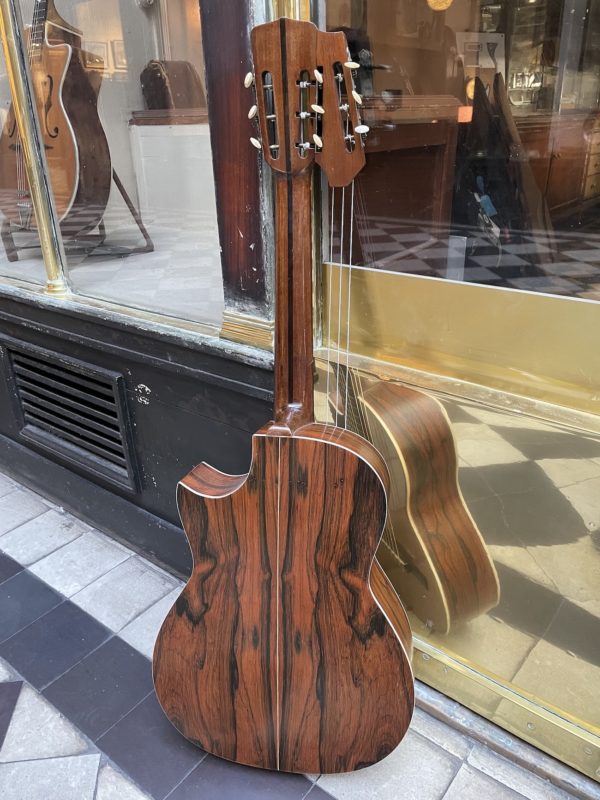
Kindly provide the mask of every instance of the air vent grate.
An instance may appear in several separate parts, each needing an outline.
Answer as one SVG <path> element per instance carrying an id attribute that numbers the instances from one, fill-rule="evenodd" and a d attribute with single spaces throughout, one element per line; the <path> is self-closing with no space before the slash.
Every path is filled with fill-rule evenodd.
<path id="1" fill-rule="evenodd" d="M 52 356 L 43 351 L 10 350 L 12 369 L 23 420 L 22 435 L 67 458 L 95 472 L 132 487 L 132 471 L 124 423 L 125 411 L 119 387 L 120 375 Z"/>

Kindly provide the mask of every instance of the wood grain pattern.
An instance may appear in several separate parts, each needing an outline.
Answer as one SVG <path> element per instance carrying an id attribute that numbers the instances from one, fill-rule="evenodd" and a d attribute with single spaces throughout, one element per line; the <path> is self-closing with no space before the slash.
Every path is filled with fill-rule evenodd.
<path id="1" fill-rule="evenodd" d="M 363 441 L 361 456 L 353 451 L 354 436 L 338 429 L 312 425 L 293 436 L 274 436 L 267 430 L 254 436 L 252 467 L 245 481 L 239 486 L 240 475 L 227 479 L 198 468 L 180 484 L 178 504 L 194 557 L 193 575 L 159 632 L 154 655 L 154 677 L 157 694 L 168 717 L 185 736 L 215 755 L 254 766 L 297 772 L 336 772 L 356 769 L 378 761 L 397 746 L 409 725 L 414 699 L 409 653 L 410 635 L 403 608 L 376 566 L 370 571 L 386 515 L 386 492 L 377 472 L 364 457 L 374 449 Z M 369 574 L 378 588 L 383 586 L 383 600 L 370 588 Z M 214 494 L 221 480 L 222 496 Z"/>
<path id="2" fill-rule="evenodd" d="M 389 498 L 389 521 L 378 557 L 403 601 L 416 615 L 439 633 L 448 633 L 453 626 L 485 613 L 499 603 L 499 584 L 494 566 L 481 535 L 467 508 L 459 488 L 457 457 L 449 421 L 440 404 L 428 394 L 395 383 L 379 381 L 365 391 L 358 401 L 364 405 L 368 435 L 384 458 L 392 477 Z"/>

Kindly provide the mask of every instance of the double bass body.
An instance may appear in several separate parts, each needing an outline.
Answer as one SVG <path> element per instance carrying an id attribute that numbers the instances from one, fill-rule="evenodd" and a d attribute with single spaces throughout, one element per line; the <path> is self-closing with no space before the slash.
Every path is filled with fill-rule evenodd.
<path id="1" fill-rule="evenodd" d="M 63 235 L 72 236 L 90 231 L 100 223 L 105 211 L 111 187 L 111 163 L 108 143 L 98 113 L 98 98 L 102 77 L 102 72 L 85 69 L 82 50 L 68 43 L 50 43 L 46 37 L 38 51 L 30 47 L 31 30 L 25 33 L 25 48 L 31 53 L 30 66 L 33 92 L 56 210 Z M 26 175 L 23 148 L 13 109 L 11 105 L 0 140 L 0 210 L 15 227 L 30 230 L 36 227 Z"/>
<path id="2" fill-rule="evenodd" d="M 252 766 L 296 772 L 344 772 L 375 763 L 394 749 L 406 732 L 413 710 L 413 680 L 410 662 L 410 630 L 401 604 L 373 556 L 385 525 L 387 472 L 380 456 L 370 444 L 348 431 L 312 423 L 289 435 L 275 435 L 266 428 L 254 435 L 252 466 L 247 476 L 227 476 L 203 463 L 181 482 L 178 495 L 180 511 L 195 562 L 191 578 L 160 629 L 154 653 L 154 677 L 157 694 L 168 717 L 185 736 L 213 754 Z"/>

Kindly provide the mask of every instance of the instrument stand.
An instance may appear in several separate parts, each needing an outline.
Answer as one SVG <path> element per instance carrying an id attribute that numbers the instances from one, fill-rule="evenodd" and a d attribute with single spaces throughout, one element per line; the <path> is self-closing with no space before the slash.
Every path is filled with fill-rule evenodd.
<path id="1" fill-rule="evenodd" d="M 108 256 L 123 258 L 136 254 L 149 253 L 154 251 L 154 244 L 143 222 L 140 211 L 136 207 L 115 170 L 112 169 L 112 178 L 136 225 L 145 240 L 145 244 L 132 248 L 117 246 L 105 245 L 106 237 L 106 226 L 103 218 L 98 225 L 98 233 L 80 236 L 69 239 L 65 242 L 65 250 L 68 255 L 87 251 L 87 257 L 104 257 Z M 5 217 L 0 231 L 0 235 L 9 262 L 15 262 L 19 260 L 19 250 L 39 249 L 39 244 L 18 246 L 15 242 L 12 223 Z"/>

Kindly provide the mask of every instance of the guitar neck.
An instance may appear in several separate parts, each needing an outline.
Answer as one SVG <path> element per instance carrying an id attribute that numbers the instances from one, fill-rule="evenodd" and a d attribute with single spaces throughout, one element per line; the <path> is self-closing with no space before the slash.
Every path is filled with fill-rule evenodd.
<path id="1" fill-rule="evenodd" d="M 275 341 L 275 421 L 293 430 L 314 420 L 314 401 L 313 394 L 314 379 L 312 292 L 312 248 L 311 168 L 294 176 L 275 173 L 276 225 L 276 318 Z"/>
<path id="2" fill-rule="evenodd" d="M 45 27 L 48 15 L 49 0 L 36 0 L 34 8 L 30 38 L 30 60 L 32 61 L 41 56 L 41 49 L 45 39 Z"/>

